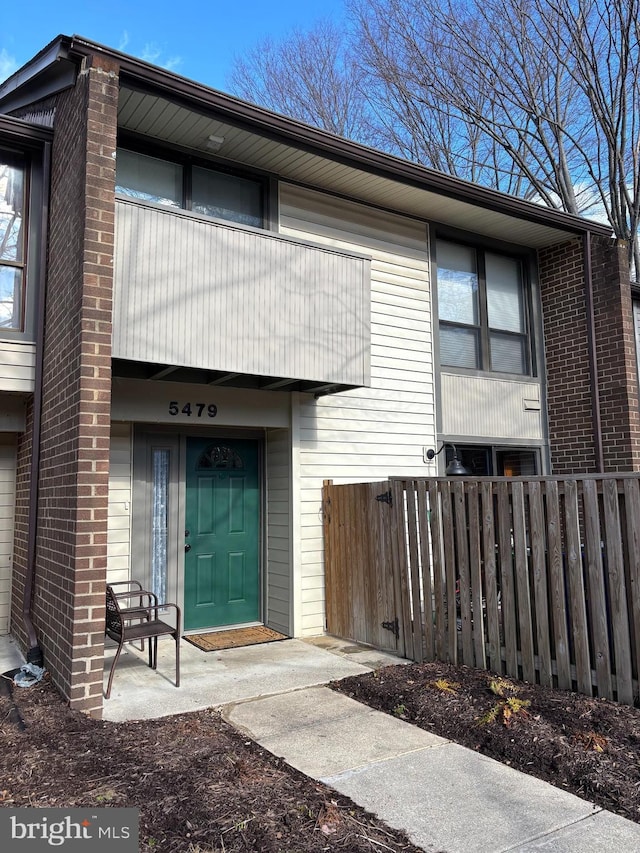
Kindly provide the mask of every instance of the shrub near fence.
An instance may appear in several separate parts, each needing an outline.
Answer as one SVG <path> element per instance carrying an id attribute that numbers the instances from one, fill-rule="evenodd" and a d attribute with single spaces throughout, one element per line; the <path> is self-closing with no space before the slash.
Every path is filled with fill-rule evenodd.
<path id="1" fill-rule="evenodd" d="M 384 586 L 386 612 L 396 610 L 386 622 L 386 630 L 397 628 L 397 651 L 412 659 L 448 661 L 632 704 L 638 698 L 638 661 L 640 657 L 640 474 L 556 478 L 392 479 L 385 483 L 336 486 L 325 483 L 325 523 L 328 632 L 369 643 L 380 621 L 379 590 Z M 355 567 L 367 596 L 344 600 Z M 384 542 L 385 554 L 371 544 Z M 340 611 L 340 624 L 331 614 Z"/>

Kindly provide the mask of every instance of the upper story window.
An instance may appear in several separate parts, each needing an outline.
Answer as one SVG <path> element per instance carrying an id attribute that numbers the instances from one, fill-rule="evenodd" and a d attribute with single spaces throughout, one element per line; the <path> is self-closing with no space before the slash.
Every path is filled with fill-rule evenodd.
<path id="1" fill-rule="evenodd" d="M 445 367 L 464 368 L 521 375 L 532 374 L 526 291 L 521 259 L 446 240 L 438 239 L 436 252 L 440 351 L 440 364 Z"/>
<path id="2" fill-rule="evenodd" d="M 176 208 L 191 210 L 202 214 L 256 227 L 263 227 L 263 187 L 260 181 L 196 165 L 178 163 L 124 149 L 118 149 L 116 173 L 116 191 L 127 196 Z"/>
<path id="3" fill-rule="evenodd" d="M 24 216 L 25 190 L 25 167 L 23 162 L 16 156 L 0 151 L 0 330 L 22 330 L 24 322 L 25 239 Z"/>

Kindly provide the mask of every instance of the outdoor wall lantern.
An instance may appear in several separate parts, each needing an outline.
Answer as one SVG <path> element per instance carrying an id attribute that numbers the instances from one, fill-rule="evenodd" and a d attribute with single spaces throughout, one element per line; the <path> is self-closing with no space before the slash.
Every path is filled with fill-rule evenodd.
<path id="1" fill-rule="evenodd" d="M 456 447 L 451 443 L 443 442 L 439 450 L 436 451 L 432 449 L 428 449 L 426 456 L 429 461 L 433 460 L 445 447 L 451 447 L 453 451 L 453 457 L 447 466 L 445 472 L 446 476 L 469 476 L 471 473 L 462 463 L 458 457 Z"/>

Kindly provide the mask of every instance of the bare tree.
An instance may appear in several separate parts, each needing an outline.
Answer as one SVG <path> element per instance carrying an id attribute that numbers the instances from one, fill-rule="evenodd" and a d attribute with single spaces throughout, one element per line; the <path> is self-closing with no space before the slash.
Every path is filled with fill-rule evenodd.
<path id="1" fill-rule="evenodd" d="M 346 0 L 351 20 L 344 31 L 324 22 L 307 33 L 297 31 L 282 43 L 264 42 L 235 65 L 230 84 L 239 95 L 344 136 L 377 146 L 433 168 L 562 210 L 607 219 L 618 239 L 628 242 L 629 260 L 637 275 L 640 268 L 640 0 Z"/>
<path id="2" fill-rule="evenodd" d="M 280 43 L 268 39 L 262 40 L 244 57 L 237 58 L 227 82 L 230 90 L 245 99 L 319 127 L 341 136 L 371 144 L 374 140 L 359 66 L 352 61 L 347 34 L 331 22 L 321 20 L 308 33 L 296 29 Z"/>
<path id="3" fill-rule="evenodd" d="M 640 271 L 638 232 L 640 221 L 640 0 L 484 0 L 475 4 L 450 0 L 352 0 L 351 8 L 359 29 L 358 55 L 369 76 L 369 91 L 375 91 L 383 122 L 389 146 L 398 146 L 398 126 L 411 135 L 411 148 L 404 148 L 407 155 L 456 174 L 573 213 L 605 216 L 618 238 L 628 242 L 630 263 Z"/>

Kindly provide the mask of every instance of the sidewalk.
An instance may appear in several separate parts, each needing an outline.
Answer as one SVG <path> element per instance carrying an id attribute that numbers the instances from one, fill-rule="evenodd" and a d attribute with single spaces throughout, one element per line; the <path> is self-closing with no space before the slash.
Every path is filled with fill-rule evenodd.
<path id="1" fill-rule="evenodd" d="M 563 853 L 635 853 L 640 850 L 640 825 L 605 811 L 566 792 L 386 714 L 374 710 L 324 686 L 328 681 L 359 674 L 389 663 L 400 663 L 397 658 L 326 638 L 305 642 L 297 639 L 206 654 L 183 642 L 182 687 L 173 686 L 173 642 L 159 643 L 159 671 L 150 671 L 139 651 L 129 650 L 116 671 L 112 698 L 104 703 L 104 719 L 115 721 L 160 716 L 219 706 L 225 719 L 296 768 L 346 795 L 393 827 L 406 831 L 413 843 L 431 853 L 503 853 L 507 851 Z M 0 673 L 21 665 L 23 656 L 8 637 L 0 637 Z"/>
<path id="2" fill-rule="evenodd" d="M 612 814 L 555 787 L 381 712 L 376 711 L 326 687 L 314 687 L 224 707 L 223 716 L 266 748 L 306 774 L 333 787 L 378 816 L 389 825 L 406 831 L 413 843 L 427 851 L 445 851 L 449 853 L 497 853 L 501 851 L 550 851 L 557 853 L 637 853 L 640 849 L 640 825 Z"/>

